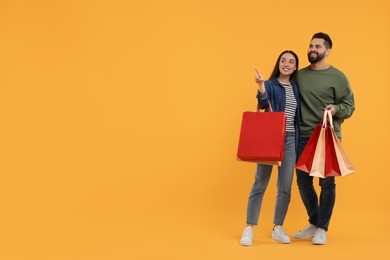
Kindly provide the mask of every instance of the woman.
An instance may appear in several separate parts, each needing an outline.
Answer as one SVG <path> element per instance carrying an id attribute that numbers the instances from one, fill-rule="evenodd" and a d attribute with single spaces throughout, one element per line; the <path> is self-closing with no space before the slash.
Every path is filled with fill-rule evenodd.
<path id="1" fill-rule="evenodd" d="M 269 80 L 265 81 L 262 75 L 256 70 L 257 74 L 254 81 L 258 84 L 258 91 L 257 95 L 258 103 L 258 108 L 269 111 L 268 104 L 270 102 L 273 112 L 286 112 L 286 134 L 284 148 L 284 154 L 282 164 L 278 167 L 277 194 L 274 216 L 274 226 L 271 238 L 280 243 L 286 244 L 290 243 L 290 238 L 285 232 L 282 226 L 283 225 L 290 201 L 292 181 L 296 159 L 296 153 L 299 134 L 299 98 L 298 89 L 295 80 L 299 63 L 297 55 L 293 51 L 287 50 L 279 55 L 273 71 Z M 253 235 L 253 226 L 257 225 L 263 197 L 269 182 L 272 170 L 272 165 L 257 164 L 257 169 L 253 186 L 249 198 L 247 210 L 247 225 L 244 229 L 240 242 L 241 245 L 246 246 L 252 245 Z"/>

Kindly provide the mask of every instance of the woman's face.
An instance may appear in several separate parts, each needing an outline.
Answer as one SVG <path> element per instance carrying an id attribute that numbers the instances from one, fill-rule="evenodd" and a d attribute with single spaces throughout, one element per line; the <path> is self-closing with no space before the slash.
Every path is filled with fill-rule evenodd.
<path id="1" fill-rule="evenodd" d="M 284 53 L 280 58 L 279 67 L 280 74 L 286 76 L 290 76 L 296 69 L 296 60 L 294 56 L 292 54 L 288 53 Z"/>

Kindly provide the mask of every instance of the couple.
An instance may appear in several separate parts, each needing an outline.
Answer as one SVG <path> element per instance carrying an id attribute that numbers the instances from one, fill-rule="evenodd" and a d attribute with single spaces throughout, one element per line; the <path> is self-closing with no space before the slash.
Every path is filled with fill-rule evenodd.
<path id="1" fill-rule="evenodd" d="M 327 58 L 332 48 L 332 42 L 328 34 L 322 33 L 317 33 L 312 36 L 308 51 L 309 66 L 298 71 L 298 56 L 292 51 L 284 51 L 279 56 L 269 80 L 265 81 L 263 77 L 258 71 L 255 80 L 258 85 L 258 92 L 257 96 L 259 108 L 268 110 L 268 100 L 275 112 L 285 112 L 287 120 L 283 164 L 278 167 L 277 194 L 274 217 L 274 226 L 271 238 L 280 243 L 287 244 L 291 242 L 290 238 L 285 232 L 282 226 L 287 212 L 290 200 L 293 175 L 295 164 L 301 154 L 315 127 L 321 120 L 324 109 L 330 110 L 333 116 L 334 129 L 339 139 L 341 139 L 341 125 L 344 120 L 352 115 L 354 109 L 354 97 L 348 79 L 343 73 L 327 63 Z M 335 177 L 320 178 L 319 183 L 321 190 L 319 201 L 313 185 L 313 177 L 308 174 L 297 169 L 297 182 L 300 195 L 307 211 L 309 224 L 302 230 L 293 234 L 293 238 L 312 238 L 312 244 L 324 245 L 327 241 L 327 232 L 335 201 Z M 244 246 L 252 245 L 253 237 L 253 226 L 257 224 L 263 197 L 269 182 L 272 169 L 272 165 L 257 164 L 255 179 L 249 198 L 247 210 L 247 225 L 244 229 L 240 242 Z"/>

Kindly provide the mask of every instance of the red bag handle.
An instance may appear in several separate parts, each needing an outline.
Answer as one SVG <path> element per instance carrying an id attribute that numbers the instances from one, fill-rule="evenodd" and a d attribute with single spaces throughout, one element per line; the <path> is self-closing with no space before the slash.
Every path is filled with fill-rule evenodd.
<path id="1" fill-rule="evenodd" d="M 271 112 L 273 112 L 273 110 L 269 100 L 268 101 L 268 105 L 270 113 Z M 260 112 L 260 110 L 258 106 L 256 108 L 256 112 Z"/>

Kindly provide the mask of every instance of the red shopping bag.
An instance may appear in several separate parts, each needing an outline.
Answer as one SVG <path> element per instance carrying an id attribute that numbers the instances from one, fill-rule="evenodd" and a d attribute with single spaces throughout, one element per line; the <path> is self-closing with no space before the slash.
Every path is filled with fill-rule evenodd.
<path id="1" fill-rule="evenodd" d="M 238 148 L 237 155 L 237 159 L 242 161 L 266 164 L 276 164 L 280 165 L 283 158 L 285 137 L 286 121 L 286 117 L 284 112 L 244 112 L 243 114 Z"/>
<path id="2" fill-rule="evenodd" d="M 296 165 L 296 169 L 298 169 L 308 173 L 310 173 L 312 167 L 313 161 L 314 156 L 322 127 L 323 119 L 315 128 L 306 145 Z"/>
<path id="3" fill-rule="evenodd" d="M 336 152 L 336 148 L 335 141 L 333 137 L 334 132 L 333 125 L 332 116 L 330 111 L 328 111 L 328 119 L 327 119 L 329 124 L 327 125 L 325 130 L 326 132 L 325 137 L 326 141 L 325 146 L 326 150 L 325 159 L 325 177 L 332 176 L 341 176 L 341 174 L 337 157 Z"/>
<path id="4" fill-rule="evenodd" d="M 311 167 L 312 167 L 313 159 L 320 133 L 322 127 L 319 123 L 315 128 L 304 149 L 296 165 L 296 168 L 305 172 L 310 173 Z"/>

